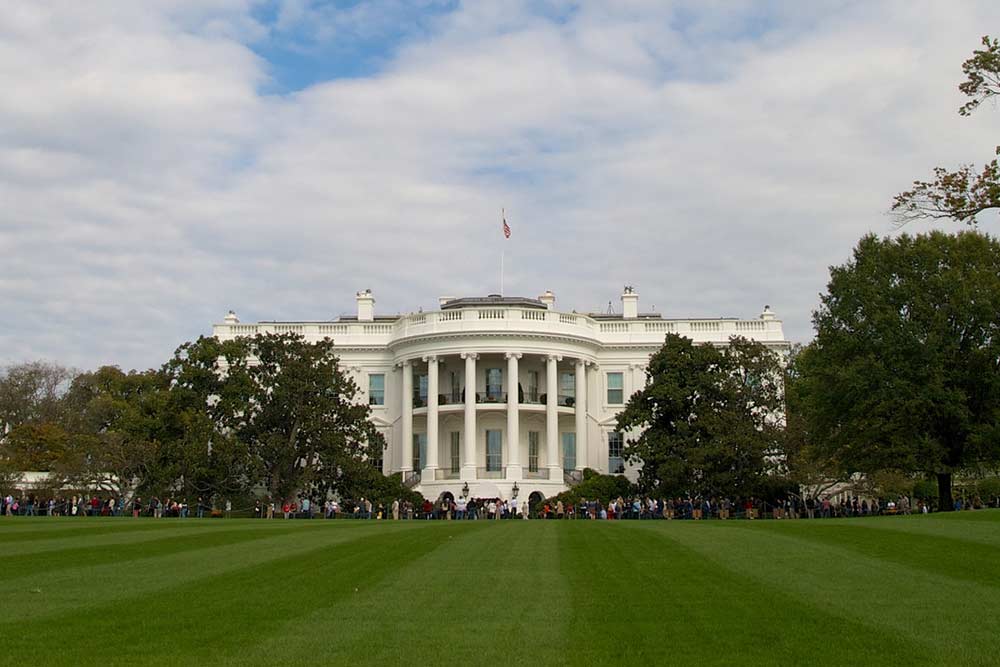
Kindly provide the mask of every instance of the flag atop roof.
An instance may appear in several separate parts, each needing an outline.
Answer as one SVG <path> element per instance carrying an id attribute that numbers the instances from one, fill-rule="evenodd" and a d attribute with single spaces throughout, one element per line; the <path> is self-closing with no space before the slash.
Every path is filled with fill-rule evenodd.
<path id="1" fill-rule="evenodd" d="M 511 236 L 511 229 L 505 218 L 505 213 L 503 208 L 502 211 L 502 227 L 504 236 L 509 239 Z"/>

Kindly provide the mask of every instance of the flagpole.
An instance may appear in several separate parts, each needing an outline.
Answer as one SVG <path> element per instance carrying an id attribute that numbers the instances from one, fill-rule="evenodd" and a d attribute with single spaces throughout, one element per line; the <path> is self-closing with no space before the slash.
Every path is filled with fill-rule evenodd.
<path id="1" fill-rule="evenodd" d="M 501 248 L 502 246 L 500 269 L 500 296 L 503 297 L 504 275 L 504 265 L 505 243 L 506 239 L 503 238 Z M 505 222 L 505 212 L 503 207 L 502 210 L 502 222 Z"/>

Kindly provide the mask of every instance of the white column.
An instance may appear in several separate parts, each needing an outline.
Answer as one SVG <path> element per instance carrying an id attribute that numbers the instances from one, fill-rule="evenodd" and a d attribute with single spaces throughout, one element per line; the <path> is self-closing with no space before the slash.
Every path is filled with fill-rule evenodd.
<path id="1" fill-rule="evenodd" d="M 435 471 L 439 466 L 438 414 L 438 386 L 439 382 L 438 359 L 435 354 L 424 358 L 428 365 L 428 397 L 427 426 L 426 430 L 427 436 L 427 458 L 421 480 L 434 480 Z"/>
<path id="2" fill-rule="evenodd" d="M 410 361 L 405 361 L 401 364 L 402 374 L 401 411 L 402 434 L 401 439 L 402 458 L 401 469 L 404 473 L 412 470 L 413 422 L 412 402 L 413 384 L 412 365 Z"/>
<path id="3" fill-rule="evenodd" d="M 507 437 L 508 450 L 507 471 L 506 479 L 521 479 L 522 471 L 520 460 L 519 415 L 519 379 L 518 362 L 522 355 L 518 353 L 506 353 L 507 363 Z"/>
<path id="4" fill-rule="evenodd" d="M 476 360 L 478 356 L 476 353 L 463 353 L 459 356 L 465 360 L 465 397 L 462 469 L 461 480 L 472 481 L 476 479 L 476 442 L 477 438 L 476 429 Z"/>
<path id="5" fill-rule="evenodd" d="M 575 365 L 575 408 L 576 470 L 581 470 L 589 464 L 587 438 L 587 395 L 586 372 L 586 360 L 578 359 Z"/>
<path id="6" fill-rule="evenodd" d="M 546 440 L 547 466 L 549 470 L 549 481 L 562 482 L 563 476 L 560 463 L 557 404 L 558 398 L 558 387 L 557 364 L 561 357 L 551 354 L 547 357 L 546 376 Z"/>

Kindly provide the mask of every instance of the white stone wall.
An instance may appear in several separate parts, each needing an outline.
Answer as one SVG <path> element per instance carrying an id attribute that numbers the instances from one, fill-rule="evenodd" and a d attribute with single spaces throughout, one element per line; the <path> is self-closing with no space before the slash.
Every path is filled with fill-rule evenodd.
<path id="1" fill-rule="evenodd" d="M 413 442 L 404 442 L 403 362 L 407 362 L 423 372 L 430 357 L 438 358 L 438 390 L 448 401 L 438 407 L 438 470 L 450 468 L 450 432 L 462 432 L 460 450 L 464 456 L 464 401 L 452 404 L 451 373 L 458 377 L 458 391 L 465 390 L 465 362 L 461 353 L 476 353 L 476 392 L 486 392 L 486 367 L 501 368 L 505 393 L 517 384 L 508 383 L 506 353 L 519 353 L 518 378 L 527 398 L 529 370 L 538 372 L 539 395 L 551 392 L 546 381 L 546 357 L 557 354 L 557 373 L 573 373 L 578 360 L 586 363 L 586 439 L 577 437 L 577 470 L 587 467 L 608 472 L 608 435 L 622 406 L 607 403 L 607 372 L 622 372 L 624 400 L 644 386 L 646 365 L 668 332 L 684 335 L 698 343 L 725 344 L 733 334 L 763 342 L 784 354 L 789 349 L 780 321 L 767 309 L 758 319 L 598 319 L 581 314 L 513 307 L 477 307 L 412 314 L 389 321 L 373 319 L 326 322 L 283 322 L 243 324 L 232 314 L 213 328 L 215 337 L 225 339 L 259 333 L 297 332 L 309 340 L 333 339 L 343 367 L 360 387 L 360 400 L 368 401 L 369 374 L 382 373 L 385 377 L 385 405 L 372 407 L 372 418 L 388 441 L 383 470 L 388 474 L 410 468 Z M 547 480 L 528 477 L 528 431 L 540 432 L 540 470 L 561 459 L 562 433 L 576 431 L 575 407 L 557 407 L 557 443 L 546 442 L 546 405 L 522 405 L 518 407 L 519 435 L 517 444 L 522 472 L 503 479 L 478 479 L 465 470 L 461 479 L 437 479 L 446 473 L 426 469 L 417 490 L 432 498 L 447 490 L 457 495 L 467 482 L 473 495 L 501 494 L 508 498 L 515 482 L 525 499 L 533 489 L 549 496 L 566 488 L 561 474 Z M 486 466 L 485 431 L 494 429 L 502 431 L 504 465 L 511 460 L 511 443 L 507 433 L 507 403 L 476 403 L 476 470 Z M 413 433 L 426 433 L 429 407 L 413 408 Z M 375 316 L 366 310 L 371 294 L 359 294 L 359 313 L 367 318 Z"/>

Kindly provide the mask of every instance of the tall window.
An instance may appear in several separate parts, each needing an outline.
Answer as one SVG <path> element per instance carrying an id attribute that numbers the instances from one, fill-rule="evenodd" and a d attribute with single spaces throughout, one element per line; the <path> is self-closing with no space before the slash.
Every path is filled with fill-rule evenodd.
<path id="1" fill-rule="evenodd" d="M 450 433 L 450 473 L 460 473 L 460 434 L 457 430 Z"/>
<path id="2" fill-rule="evenodd" d="M 608 470 L 609 474 L 619 474 L 624 473 L 623 444 L 624 444 L 623 434 L 620 432 L 610 432 L 608 435 Z"/>
<path id="3" fill-rule="evenodd" d="M 384 374 L 369 374 L 369 405 L 385 405 L 385 389 L 384 382 L 385 378 Z"/>
<path id="4" fill-rule="evenodd" d="M 427 406 L 428 388 L 428 375 L 425 373 L 418 373 L 414 372 L 414 390 L 413 403 L 414 407 L 423 407 Z"/>
<path id="5" fill-rule="evenodd" d="M 562 434 L 563 456 L 563 467 L 564 471 L 571 471 L 576 469 L 576 444 L 574 432 L 565 432 Z"/>
<path id="6" fill-rule="evenodd" d="M 426 460 L 427 438 L 426 433 L 413 433 L 413 440 L 412 465 L 414 471 L 419 471 L 423 469 Z"/>
<path id="7" fill-rule="evenodd" d="M 488 399 L 495 400 L 501 400 L 502 396 L 502 369 L 498 368 L 486 368 L 486 395 Z"/>
<path id="8" fill-rule="evenodd" d="M 528 471 L 534 473 L 539 471 L 539 431 L 529 431 L 528 436 Z"/>
<path id="9" fill-rule="evenodd" d="M 559 388 L 558 405 L 573 406 L 575 397 L 575 374 L 571 372 L 563 372 L 559 374 Z"/>
<path id="10" fill-rule="evenodd" d="M 531 403 L 537 403 L 539 399 L 539 371 L 532 370 L 527 372 L 528 385 L 525 400 Z"/>
<path id="11" fill-rule="evenodd" d="M 497 472 L 501 471 L 502 465 L 502 443 L 500 430 L 486 430 L 486 437 L 487 445 L 486 470 L 489 472 Z"/>
<path id="12" fill-rule="evenodd" d="M 609 372 L 607 375 L 607 403 L 610 405 L 619 405 L 623 404 L 623 373 L 619 372 Z"/>

